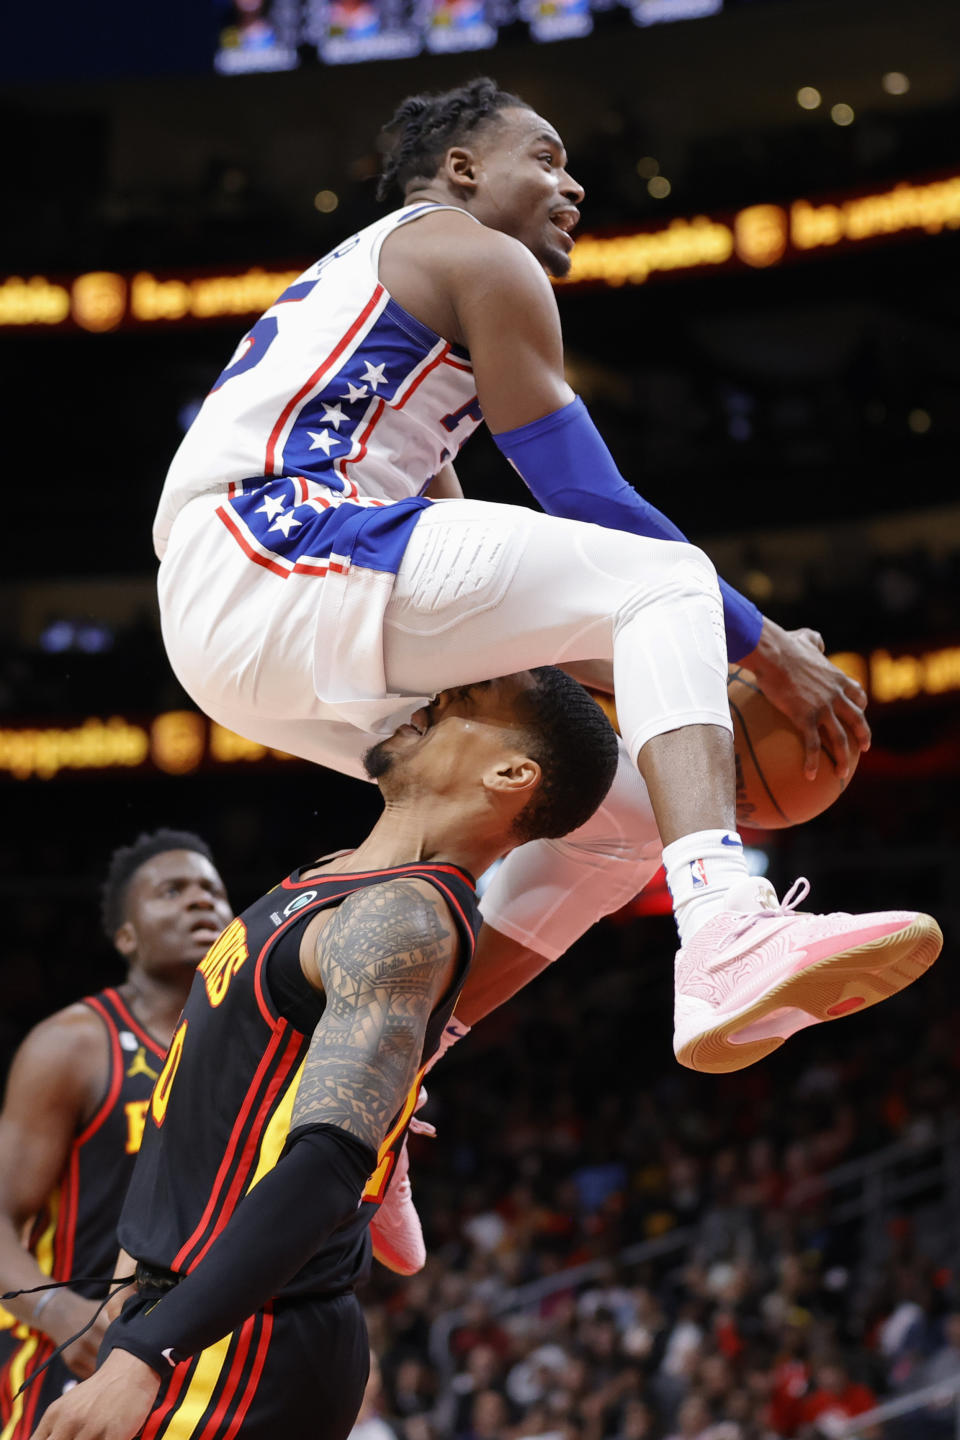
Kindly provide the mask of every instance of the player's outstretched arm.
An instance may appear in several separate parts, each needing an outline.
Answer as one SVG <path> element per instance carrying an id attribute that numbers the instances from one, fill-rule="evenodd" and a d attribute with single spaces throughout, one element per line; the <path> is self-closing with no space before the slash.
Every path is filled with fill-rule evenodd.
<path id="1" fill-rule="evenodd" d="M 41 1023 L 25 1038 L 11 1065 L 0 1123 L 0 1292 L 34 1289 L 50 1280 L 21 1242 L 25 1224 L 39 1213 L 54 1190 L 66 1166 L 73 1141 L 93 1114 L 106 1085 L 108 1050 L 104 1026 L 87 1006 L 75 1005 Z M 60 1344 L 81 1329 L 93 1317 L 99 1303 L 66 1289 L 44 1290 L 4 1302 L 9 1312 Z M 80 1378 L 92 1374 L 105 1325 L 98 1323 L 64 1353 L 65 1362 Z"/>
<path id="2" fill-rule="evenodd" d="M 587 411 L 565 383 L 559 315 L 549 282 L 526 249 L 505 236 L 484 233 L 472 242 L 485 247 L 484 265 L 461 244 L 451 280 L 462 337 L 470 350 L 482 409 L 496 441 L 547 513 L 597 523 L 651 538 L 686 541 L 682 532 L 623 479 Z M 747 664 L 756 674 L 762 690 L 805 735 L 807 774 L 816 775 L 822 738 L 831 747 L 840 775 L 849 774 L 852 751 L 868 748 L 871 734 L 863 713 L 867 698 L 860 686 L 830 664 L 814 631 L 786 632 L 765 617 L 745 597 L 721 580 L 729 661 Z"/>
<path id="3" fill-rule="evenodd" d="M 444 272 L 459 335 L 470 351 L 482 410 L 496 442 L 547 514 L 592 522 L 649 538 L 686 542 L 682 532 L 625 481 L 587 411 L 564 379 L 562 338 L 555 296 L 543 272 L 525 247 L 506 236 L 482 229 L 479 235 L 461 237 Z M 755 648 L 763 619 L 754 605 L 721 580 L 729 659 L 736 661 Z"/>
<path id="4" fill-rule="evenodd" d="M 350 895 L 317 935 L 311 979 L 326 993 L 326 1009 L 313 1037 L 300 1079 L 289 1137 L 280 1161 L 245 1197 L 202 1262 L 157 1304 L 116 1321 L 105 1341 L 112 1348 L 100 1370 L 49 1409 L 36 1436 L 44 1440 L 132 1440 L 147 1416 L 166 1368 L 216 1342 L 264 1304 L 311 1259 L 334 1229 L 355 1213 L 390 1122 L 401 1107 L 417 1073 L 429 1014 L 452 979 L 458 941 L 453 921 L 440 895 L 424 882 L 401 878 Z"/>

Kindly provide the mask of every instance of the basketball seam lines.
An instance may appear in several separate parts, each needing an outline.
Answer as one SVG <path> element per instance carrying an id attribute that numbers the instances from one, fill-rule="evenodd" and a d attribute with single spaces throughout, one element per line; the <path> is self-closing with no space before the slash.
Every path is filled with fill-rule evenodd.
<path id="1" fill-rule="evenodd" d="M 744 740 L 756 772 L 770 801 L 780 816 L 789 823 L 789 818 L 779 805 L 768 784 L 759 763 L 740 709 L 733 702 L 729 702 L 731 709 L 739 721 Z"/>

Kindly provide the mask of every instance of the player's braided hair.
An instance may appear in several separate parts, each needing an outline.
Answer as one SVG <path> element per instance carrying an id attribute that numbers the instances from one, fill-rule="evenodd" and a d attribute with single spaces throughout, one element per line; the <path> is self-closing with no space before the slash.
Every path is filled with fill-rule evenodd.
<path id="1" fill-rule="evenodd" d="M 479 77 L 464 85 L 439 94 L 418 94 L 405 99 L 380 134 L 389 145 L 377 189 L 377 199 L 385 200 L 394 184 L 404 193 L 412 180 L 434 178 L 445 151 L 475 131 L 500 110 L 510 107 L 531 108 L 524 100 L 502 89 L 490 77 Z"/>
<path id="2" fill-rule="evenodd" d="M 117 931 L 124 922 L 124 908 L 127 889 L 136 871 L 145 863 L 156 855 L 174 850 L 184 850 L 196 852 L 214 864 L 214 858 L 208 844 L 193 832 L 161 828 L 150 833 L 142 832 L 131 845 L 115 849 L 110 860 L 107 875 L 101 890 L 101 920 L 106 937 L 112 942 Z"/>
<path id="3" fill-rule="evenodd" d="M 604 799 L 615 777 L 619 751 L 616 735 L 602 709 L 580 684 L 558 668 L 547 666 L 532 670 L 537 685 L 522 694 L 518 715 L 532 757 L 541 767 L 541 782 L 533 798 L 514 819 L 514 832 L 521 841 L 565 836 L 586 822 Z"/>

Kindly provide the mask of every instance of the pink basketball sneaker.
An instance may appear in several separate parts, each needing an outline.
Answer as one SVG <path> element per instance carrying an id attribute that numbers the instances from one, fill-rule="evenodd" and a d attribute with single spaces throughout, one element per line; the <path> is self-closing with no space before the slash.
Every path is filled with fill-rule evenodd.
<path id="1" fill-rule="evenodd" d="M 676 957 L 674 1051 L 680 1063 L 697 1071 L 720 1073 L 742 1069 L 765 1057 L 794 1033 L 813 1024 L 846 1016 L 886 999 L 918 978 L 939 955 L 944 938 L 936 921 L 923 913 L 895 911 L 858 915 L 839 913 L 821 915 L 798 912 L 796 908 L 809 892 L 809 882 L 798 879 L 781 904 L 769 882 L 753 878 L 736 886 L 727 897 L 726 908 L 702 927 Z"/>
<path id="2" fill-rule="evenodd" d="M 398 1158 L 396 1170 L 386 1194 L 370 1222 L 372 1248 L 374 1257 L 392 1271 L 405 1276 L 413 1275 L 423 1268 L 426 1261 L 426 1249 L 419 1217 L 413 1201 L 406 1138 Z"/>

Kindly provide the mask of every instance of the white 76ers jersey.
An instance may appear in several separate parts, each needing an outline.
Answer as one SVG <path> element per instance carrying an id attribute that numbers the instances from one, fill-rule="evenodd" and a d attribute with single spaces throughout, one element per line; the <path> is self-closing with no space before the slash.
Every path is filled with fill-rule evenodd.
<path id="1" fill-rule="evenodd" d="M 393 229 L 441 207 L 421 204 L 397 210 L 353 236 L 304 272 L 250 329 L 212 389 L 171 464 L 154 524 L 154 548 L 162 558 L 174 517 L 190 499 L 205 494 L 223 497 L 219 514 L 251 558 L 271 569 L 306 569 L 318 559 L 318 545 L 301 534 L 309 507 L 316 519 L 325 511 L 368 510 L 407 501 L 406 511 L 482 419 L 469 357 L 404 311 L 378 281 L 378 259 L 382 242 Z M 346 542 L 353 523 L 347 513 L 327 514 L 321 561 L 350 548 Z M 399 556 L 385 554 L 376 568 L 394 570 Z M 396 536 L 401 553 L 406 534 Z"/>

